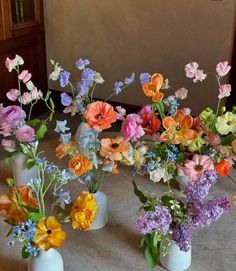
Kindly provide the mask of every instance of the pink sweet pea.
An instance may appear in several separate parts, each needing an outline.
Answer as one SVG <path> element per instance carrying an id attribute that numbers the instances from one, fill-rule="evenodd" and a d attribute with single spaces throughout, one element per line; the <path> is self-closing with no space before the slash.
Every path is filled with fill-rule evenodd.
<path id="1" fill-rule="evenodd" d="M 0 134 L 4 136 L 5 137 L 10 136 L 12 135 L 13 125 L 14 124 L 3 122 L 2 124 L 0 121 Z"/>
<path id="2" fill-rule="evenodd" d="M 31 93 L 32 100 L 38 100 L 42 98 L 43 94 L 41 91 L 42 90 L 37 90 L 36 86 L 31 92 L 30 95 Z"/>
<path id="3" fill-rule="evenodd" d="M 141 125 L 142 120 L 138 114 L 131 114 L 127 116 L 127 117 L 123 122 L 121 127 L 121 131 L 127 141 L 132 140 L 130 141 L 135 141 L 145 134 L 145 133 Z"/>
<path id="4" fill-rule="evenodd" d="M 20 94 L 18 89 L 11 89 L 6 95 L 8 99 L 12 101 L 16 101 L 19 95 Z"/>
<path id="5" fill-rule="evenodd" d="M 117 112 L 116 113 L 116 118 L 119 120 L 123 121 L 125 119 L 126 111 L 125 109 L 120 106 L 116 106 L 115 108 Z"/>
<path id="6" fill-rule="evenodd" d="M 175 93 L 175 97 L 180 99 L 183 100 L 187 98 L 188 91 L 189 90 L 185 88 L 182 88 L 178 89 Z"/>
<path id="7" fill-rule="evenodd" d="M 189 108 L 183 108 L 182 111 L 183 111 L 185 115 L 190 115 L 191 113 L 191 109 Z"/>
<path id="8" fill-rule="evenodd" d="M 231 89 L 231 85 L 229 84 L 223 84 L 225 85 L 220 85 L 219 89 L 219 93 L 218 98 L 221 99 L 225 97 L 229 97 L 230 95 Z"/>
<path id="9" fill-rule="evenodd" d="M 186 64 L 185 68 L 186 76 L 186 77 L 190 78 L 194 78 L 195 76 L 195 74 L 199 66 L 199 64 L 195 62 L 193 62 Z"/>
<path id="10" fill-rule="evenodd" d="M 31 127 L 27 125 L 24 125 L 22 126 L 18 129 L 15 131 L 15 135 L 18 140 L 22 142 L 30 142 L 34 140 L 35 138 L 35 130 Z"/>
<path id="11" fill-rule="evenodd" d="M 2 143 L 2 145 L 6 151 L 10 152 L 14 152 L 16 151 L 15 146 L 15 141 L 11 140 L 9 140 L 3 139 L 1 145 Z"/>
<path id="12" fill-rule="evenodd" d="M 204 139 L 206 143 L 211 145 L 216 146 L 220 144 L 221 143 L 221 139 L 219 135 L 214 134 L 210 134 L 206 136 L 205 135 Z"/>
<path id="13" fill-rule="evenodd" d="M 204 71 L 199 69 L 195 72 L 195 78 L 193 80 L 194 83 L 198 82 L 196 81 L 201 81 L 201 82 L 208 76 L 202 72 Z"/>
<path id="14" fill-rule="evenodd" d="M 22 83 L 26 83 L 31 79 L 32 75 L 32 74 L 27 71 L 29 70 L 23 70 L 18 77 L 20 81 L 21 80 L 24 82 Z"/>
<path id="15" fill-rule="evenodd" d="M 20 100 L 21 103 L 25 105 L 31 103 L 32 101 L 32 97 L 30 93 L 26 92 L 24 92 Z"/>
<path id="16" fill-rule="evenodd" d="M 228 61 L 225 61 L 218 63 L 216 67 L 216 71 L 218 75 L 218 76 L 222 77 L 226 75 L 227 75 L 231 68 L 231 67 L 232 66 L 228 65 Z"/>
<path id="17" fill-rule="evenodd" d="M 23 65 L 24 64 L 24 60 L 18 55 L 17 54 L 13 60 L 12 60 L 8 58 L 5 61 L 5 65 L 9 72 L 11 72 L 15 67 L 19 65 Z"/>

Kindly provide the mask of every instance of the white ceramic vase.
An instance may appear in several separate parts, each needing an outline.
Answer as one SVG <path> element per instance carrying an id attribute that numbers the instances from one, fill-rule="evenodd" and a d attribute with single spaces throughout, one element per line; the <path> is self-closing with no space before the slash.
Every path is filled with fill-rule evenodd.
<path id="1" fill-rule="evenodd" d="M 96 200 L 97 206 L 98 206 L 98 210 L 95 215 L 96 218 L 95 219 L 92 224 L 91 230 L 94 230 L 102 228 L 106 225 L 108 221 L 107 208 L 107 198 L 105 194 L 103 192 L 99 191 L 93 194 Z"/>
<path id="2" fill-rule="evenodd" d="M 88 123 L 81 122 L 78 127 L 75 135 L 75 140 L 77 143 L 80 137 L 81 136 L 85 136 L 88 130 L 90 129 L 88 125 L 86 124 Z"/>
<path id="3" fill-rule="evenodd" d="M 179 189 L 182 191 L 184 191 L 186 186 L 187 185 L 189 180 L 188 176 L 184 175 L 182 175 L 178 174 L 176 178 L 176 180 L 179 185 Z"/>
<path id="4" fill-rule="evenodd" d="M 32 178 L 36 178 L 37 176 L 37 170 L 36 166 L 35 166 L 30 169 L 27 168 L 27 156 L 21 153 L 18 153 L 13 156 L 12 163 L 13 174 L 14 184 L 17 186 L 25 186 L 29 183 Z"/>
<path id="5" fill-rule="evenodd" d="M 186 270 L 190 267 L 191 263 L 191 247 L 189 251 L 186 252 L 182 251 L 181 251 L 179 247 L 173 240 L 169 241 L 170 240 L 165 239 L 163 242 L 162 246 L 167 246 L 170 241 L 172 243 L 168 247 L 168 253 L 164 256 L 162 252 L 160 254 L 160 262 L 163 267 L 170 271 L 182 271 Z"/>
<path id="6" fill-rule="evenodd" d="M 61 254 L 55 249 L 52 248 L 47 251 L 40 251 L 38 255 L 38 256 L 30 258 L 28 264 L 28 271 L 64 271 L 63 262 L 63 260 Z"/>

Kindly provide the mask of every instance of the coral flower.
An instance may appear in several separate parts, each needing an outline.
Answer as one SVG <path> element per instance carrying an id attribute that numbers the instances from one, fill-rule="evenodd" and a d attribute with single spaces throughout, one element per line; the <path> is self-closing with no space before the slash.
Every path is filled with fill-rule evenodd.
<path id="1" fill-rule="evenodd" d="M 4 217 L 8 222 L 12 224 L 26 221 L 26 215 L 29 211 L 25 208 L 20 207 L 20 205 L 25 206 L 36 208 L 37 206 L 37 200 L 33 198 L 32 194 L 32 190 L 28 187 L 24 186 L 20 187 L 17 187 L 13 189 L 10 189 L 7 194 L 0 196 L 0 215 Z M 17 192 L 17 196 L 16 198 L 16 194 Z M 16 191 L 13 190 L 16 189 Z"/>
<path id="2" fill-rule="evenodd" d="M 88 192 L 83 191 L 80 196 L 76 200 L 72 208 L 71 214 L 72 226 L 74 229 L 85 230 L 90 230 L 92 225 L 92 223 L 95 219 L 95 214 L 98 209 L 94 195 Z"/>
<path id="3" fill-rule="evenodd" d="M 64 143 L 59 144 L 56 148 L 56 156 L 58 159 L 62 159 L 65 155 L 70 154 L 74 155 L 72 154 L 75 152 L 76 148 L 76 142 L 72 141 L 71 141 L 67 144 L 62 144 Z"/>
<path id="4" fill-rule="evenodd" d="M 192 159 L 193 160 L 186 160 L 186 163 L 185 161 L 184 166 L 179 166 L 178 168 L 178 172 L 179 174 L 188 176 L 190 180 L 195 181 L 197 181 L 205 171 L 210 170 L 214 170 L 214 166 L 212 160 L 206 155 L 199 155 L 195 154 Z"/>
<path id="5" fill-rule="evenodd" d="M 84 116 L 86 119 L 89 127 L 99 131 L 110 128 L 112 123 L 116 122 L 116 114 L 112 106 L 109 104 L 105 102 L 98 101 L 88 105 L 87 108 L 86 113 L 85 111 Z"/>
<path id="6" fill-rule="evenodd" d="M 225 160 L 224 160 L 220 162 L 216 164 L 215 163 L 215 168 L 217 172 L 219 175 L 224 177 L 228 175 L 232 168 L 231 164 Z"/>
<path id="7" fill-rule="evenodd" d="M 74 173 L 77 176 L 81 176 L 85 174 L 87 172 L 93 168 L 93 164 L 86 156 L 78 154 L 69 161 L 69 167 L 70 171 Z"/>
<path id="8" fill-rule="evenodd" d="M 123 159 L 124 157 L 127 158 L 128 158 L 129 154 L 129 151 L 131 147 L 131 144 L 127 141 L 125 141 L 121 136 L 114 138 L 106 138 L 101 140 L 101 147 L 100 154 L 101 156 L 109 159 L 112 161 L 119 161 Z"/>
<path id="9" fill-rule="evenodd" d="M 164 95 L 160 90 L 163 84 L 163 77 L 161 74 L 157 73 L 154 73 L 151 78 L 151 82 L 148 83 L 143 85 L 143 91 L 146 96 L 151 97 L 153 102 L 158 102 L 162 100 Z"/>
<path id="10" fill-rule="evenodd" d="M 160 139 L 163 141 L 170 141 L 174 144 L 178 144 L 186 140 L 192 140 L 196 138 L 197 138 L 197 132 L 191 128 L 193 124 L 193 120 L 192 116 L 188 115 L 185 115 L 183 111 L 178 109 L 173 117 L 168 116 L 163 119 L 163 126 L 166 130 L 166 131 L 162 133 Z"/>
<path id="11" fill-rule="evenodd" d="M 45 251 L 49 250 L 51 248 L 59 248 L 63 245 L 66 238 L 66 232 L 65 232 L 61 229 L 61 225 L 57 220 L 55 217 L 50 216 L 47 218 L 43 218 L 39 220 L 36 227 L 36 231 L 34 239 L 35 245 L 39 248 Z"/>
<path id="12" fill-rule="evenodd" d="M 159 130 L 161 123 L 161 122 L 156 114 L 155 114 L 150 113 L 145 115 L 142 117 L 143 123 L 142 121 L 142 126 L 144 129 L 145 133 L 149 135 L 153 135 L 155 132 Z"/>

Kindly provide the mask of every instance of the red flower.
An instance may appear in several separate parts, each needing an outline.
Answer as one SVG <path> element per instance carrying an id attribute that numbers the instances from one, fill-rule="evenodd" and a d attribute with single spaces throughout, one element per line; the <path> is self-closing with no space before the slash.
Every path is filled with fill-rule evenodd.
<path id="1" fill-rule="evenodd" d="M 215 168 L 217 172 L 219 175 L 224 177 L 228 175 L 232 168 L 232 167 L 229 162 L 228 162 L 225 160 L 224 160 L 220 162 L 216 164 L 215 163 Z"/>
<path id="2" fill-rule="evenodd" d="M 142 116 L 142 126 L 144 129 L 146 134 L 151 135 L 152 135 L 157 131 L 159 130 L 161 123 L 161 122 L 156 114 L 149 113 Z"/>

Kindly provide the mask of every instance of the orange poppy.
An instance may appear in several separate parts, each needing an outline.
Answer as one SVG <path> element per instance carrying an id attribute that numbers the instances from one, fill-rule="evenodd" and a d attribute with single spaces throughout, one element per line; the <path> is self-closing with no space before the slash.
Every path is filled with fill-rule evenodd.
<path id="1" fill-rule="evenodd" d="M 123 159 L 123 158 L 127 158 L 128 160 L 129 151 L 131 146 L 129 142 L 124 140 L 121 136 L 114 138 L 106 138 L 101 140 L 101 146 L 100 155 L 103 157 L 105 157 L 113 161 L 119 161 Z"/>
<path id="2" fill-rule="evenodd" d="M 0 196 L 0 215 L 5 218 L 8 222 L 12 224 L 26 221 L 26 215 L 29 211 L 24 207 L 21 206 L 27 206 L 35 208 L 37 207 L 37 201 L 34 197 L 33 199 L 32 191 L 29 187 L 23 186 L 19 187 L 16 187 L 9 190 L 8 193 L 4 194 L 5 195 Z M 16 198 L 16 193 L 18 194 Z M 13 190 L 16 189 L 16 191 Z"/>
<path id="3" fill-rule="evenodd" d="M 87 172 L 93 168 L 93 164 L 86 156 L 78 154 L 69 161 L 69 167 L 70 171 L 74 173 L 77 176 L 81 176 L 85 174 Z"/>
<path id="4" fill-rule="evenodd" d="M 231 164 L 225 160 L 224 160 L 220 162 L 215 164 L 215 167 L 216 171 L 220 176 L 224 177 L 228 175 L 232 168 Z"/>
<path id="5" fill-rule="evenodd" d="M 61 225 L 57 220 L 55 217 L 50 216 L 47 218 L 43 218 L 39 220 L 36 227 L 36 231 L 34 239 L 34 241 L 37 247 L 45 251 L 49 250 L 51 248 L 58 248 L 62 247 L 66 238 L 66 232 L 65 232 L 61 229 Z"/>
<path id="6" fill-rule="evenodd" d="M 192 129 L 191 128 L 193 124 L 193 117 L 189 115 L 185 115 L 183 111 L 178 109 L 173 117 L 168 116 L 163 119 L 163 127 L 167 130 L 162 133 L 160 137 L 161 141 L 171 141 L 172 144 L 178 144 L 186 140 L 192 140 L 196 138 L 198 136 L 196 131 Z"/>
<path id="7" fill-rule="evenodd" d="M 76 149 L 76 142 L 72 141 L 71 141 L 67 144 L 62 144 L 62 143 L 57 146 L 56 149 L 56 156 L 58 159 L 62 159 L 63 157 L 69 153 L 74 153 Z"/>
<path id="8" fill-rule="evenodd" d="M 151 82 L 148 83 L 143 85 L 143 91 L 146 96 L 151 97 L 153 102 L 158 102 L 162 100 L 164 95 L 164 93 L 160 92 L 160 90 L 163 84 L 163 77 L 161 74 L 157 73 L 154 73 L 151 78 Z"/>
<path id="9" fill-rule="evenodd" d="M 113 107 L 109 104 L 105 102 L 98 101 L 88 105 L 87 108 L 86 113 L 85 111 L 84 116 L 86 119 L 89 127 L 99 131 L 110 128 L 112 123 L 116 122 L 116 114 Z"/>

